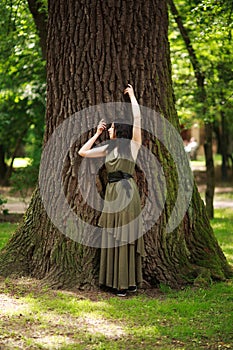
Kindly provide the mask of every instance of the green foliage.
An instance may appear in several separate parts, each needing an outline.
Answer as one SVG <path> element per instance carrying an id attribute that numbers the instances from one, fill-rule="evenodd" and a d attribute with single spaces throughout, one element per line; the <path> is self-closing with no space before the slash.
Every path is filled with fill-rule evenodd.
<path id="1" fill-rule="evenodd" d="M 31 192 L 31 189 L 34 188 L 37 182 L 38 178 L 39 167 L 40 161 L 40 153 L 38 149 L 38 153 L 39 157 L 38 158 L 34 158 L 31 164 L 25 167 L 20 168 L 15 170 L 11 177 L 11 191 L 12 193 L 19 192 L 23 201 L 25 201 L 26 197 L 28 197 Z"/>
<path id="2" fill-rule="evenodd" d="M 11 1 L 3 0 L 0 5 L 0 21 L 2 24 L 0 33 L 1 39 L 0 53 L 1 51 L 0 60 L 1 65 L 0 74 L 1 89 L 17 91 L 21 86 L 23 92 L 26 84 L 33 82 L 38 82 L 38 78 L 45 77 L 45 64 L 41 59 L 41 52 L 39 44 L 39 39 L 37 35 L 35 25 L 32 16 L 29 11 L 27 1 L 25 0 L 18 1 L 14 0 Z"/>
<path id="3" fill-rule="evenodd" d="M 175 3 L 185 26 L 188 30 L 190 39 L 201 67 L 201 71 L 205 73 L 205 86 L 207 93 L 207 110 L 204 116 L 201 112 L 203 108 L 198 100 L 198 92 L 193 70 L 190 59 L 174 19 L 171 14 L 170 19 L 170 33 L 169 37 L 171 44 L 171 52 L 173 75 L 174 87 L 177 103 L 177 108 L 181 123 L 189 126 L 195 119 L 201 121 L 212 120 L 220 120 L 222 111 L 229 120 L 232 107 L 233 74 L 232 69 L 232 32 L 233 27 L 232 14 L 232 2 L 228 0 L 226 1 L 204 0 L 199 2 L 193 0 L 188 2 L 180 0 L 176 0 Z"/>
<path id="4" fill-rule="evenodd" d="M 11 236 L 12 236 L 18 225 L 17 223 L 3 222 L 5 223 L 0 223 L 0 250 L 4 247 L 9 240 Z"/>
<path id="5" fill-rule="evenodd" d="M 0 213 L 3 213 L 4 215 L 8 214 L 8 210 L 4 208 L 4 204 L 8 203 L 7 202 L 7 200 L 3 198 L 1 194 L 0 195 Z"/>
<path id="6" fill-rule="evenodd" d="M 15 156 L 23 146 L 24 151 L 29 157 L 28 148 L 32 154 L 38 153 L 38 149 L 41 149 L 42 138 L 44 127 L 45 101 L 45 64 L 42 60 L 41 50 L 39 44 L 39 40 L 31 13 L 29 12 L 28 5 L 26 0 L 19 1 L 13 0 L 10 2 L 6 0 L 0 3 L 0 20 L 1 24 L 0 35 L 0 137 L 1 143 L 6 151 L 5 158 L 10 158 Z"/>

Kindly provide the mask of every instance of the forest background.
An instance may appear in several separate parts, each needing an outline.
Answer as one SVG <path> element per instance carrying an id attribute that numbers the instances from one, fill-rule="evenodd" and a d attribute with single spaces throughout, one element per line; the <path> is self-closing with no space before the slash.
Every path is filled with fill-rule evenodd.
<path id="1" fill-rule="evenodd" d="M 35 185 L 37 181 L 44 129 L 45 101 L 46 88 L 45 84 L 46 68 L 43 51 L 34 21 L 26 1 L 2 1 L 0 5 L 0 19 L 1 23 L 0 36 L 0 173 L 2 186 L 9 185 L 26 197 Z M 179 10 L 179 15 L 184 25 L 188 30 L 188 36 L 201 72 L 204 74 L 204 87 L 206 92 L 205 111 L 203 115 L 203 103 L 199 99 L 200 88 L 197 84 L 192 60 L 178 28 L 174 15 L 170 14 L 170 43 L 172 58 L 172 65 L 173 83 L 180 124 L 187 130 L 195 123 L 203 127 L 207 124 L 212 127 L 217 146 L 215 150 L 220 156 L 215 158 L 220 166 L 217 180 L 229 188 L 232 184 L 232 175 L 227 156 L 232 154 L 232 149 L 228 149 L 233 133 L 231 112 L 232 108 L 232 5 L 231 1 L 176 1 L 176 5 Z M 230 302 L 230 284 L 221 285 L 209 291 L 200 288 L 196 296 L 203 300 L 209 298 L 211 304 L 204 304 L 200 314 L 204 313 L 204 309 L 210 309 L 205 314 L 205 323 L 202 323 L 203 330 L 196 330 L 197 336 L 193 335 L 199 321 L 197 301 L 193 301 L 195 292 L 190 291 L 177 295 L 161 285 L 161 290 L 166 296 L 166 302 L 170 303 L 167 310 L 162 310 L 160 317 L 165 313 L 169 314 L 169 308 L 173 299 L 174 309 L 178 310 L 180 329 L 172 327 L 171 334 L 161 332 L 156 339 L 158 346 L 182 347 L 187 342 L 187 348 L 202 346 L 207 346 L 210 338 L 210 348 L 224 347 L 229 349 L 231 345 L 230 330 L 226 325 L 232 322 L 223 322 L 221 316 L 224 307 L 220 302 L 223 294 Z M 26 294 L 25 288 L 18 282 L 5 281 L 3 288 L 9 293 L 17 296 Z M 142 347 L 145 337 L 146 345 L 150 344 L 151 334 L 149 329 L 153 323 L 151 316 L 147 329 L 136 330 Z M 183 316 L 187 310 L 187 304 L 182 305 L 182 300 L 190 298 L 192 294 L 193 309 L 188 305 L 190 319 L 187 318 L 187 327 L 181 332 L 184 320 Z M 70 308 L 64 308 L 62 312 L 77 315 L 77 310 L 72 310 L 74 295 L 70 295 L 71 299 L 65 301 Z M 206 327 L 211 318 L 211 307 L 217 310 L 216 324 L 211 328 Z M 147 303 L 148 315 L 152 314 L 159 307 L 156 302 Z M 88 304 L 85 310 L 89 317 L 85 322 L 89 325 L 94 322 L 89 309 L 93 310 L 93 305 Z M 57 305 L 44 305 L 44 309 L 62 310 L 62 300 L 59 300 Z M 217 220 L 226 217 L 231 218 L 231 210 L 217 212 Z M 164 329 L 175 323 L 175 319 L 168 318 L 162 320 Z M 100 349 L 109 345 L 101 345 L 103 339 L 98 335 L 95 339 Z M 36 286 L 33 292 L 43 299 L 45 290 L 41 293 Z M 115 325 L 111 324 L 117 340 L 122 329 L 114 329 Z M 30 311 L 22 321 L 30 324 Z M 91 346 L 93 339 L 87 338 L 85 346 Z M 133 302 L 129 300 L 128 309 L 132 312 Z M 16 168 L 17 161 L 27 166 Z M 57 299 L 65 299 L 64 295 L 56 294 Z M 61 342 L 53 335 L 54 343 Z M 233 230 L 228 223 L 226 231 Z M 144 318 L 140 321 L 143 329 Z M 112 346 L 110 336 L 107 341 Z M 214 302 L 217 296 L 218 306 Z M 227 244 L 229 237 L 223 241 Z M 188 325 L 192 319 L 194 324 Z M 154 338 L 150 346 L 154 346 Z M 58 327 L 58 321 L 53 319 Z M 229 252 L 227 258 L 232 257 Z M 191 333 L 193 338 L 190 344 Z M 17 323 L 19 330 L 21 324 Z M 216 225 L 222 221 L 216 221 Z M 35 311 L 35 305 L 31 308 Z M 38 317 L 37 322 L 41 322 Z M 42 305 L 41 301 L 37 303 Z"/>
<path id="2" fill-rule="evenodd" d="M 176 1 L 177 17 L 170 13 L 170 44 L 171 52 L 173 85 L 176 101 L 176 106 L 183 131 L 188 130 L 195 124 L 201 129 L 207 124 L 212 126 L 212 134 L 216 147 L 212 149 L 221 156 L 221 178 L 224 182 L 229 180 L 227 167 L 232 161 L 233 146 L 232 141 L 233 137 L 232 114 L 232 87 L 233 83 L 232 74 L 232 5 L 231 1 L 218 2 L 212 1 Z M 5 185 L 10 185 L 21 192 L 25 197 L 28 190 L 35 186 L 38 174 L 44 129 L 44 121 L 46 102 L 46 71 L 45 53 L 33 18 L 28 5 L 27 1 L 10 1 L 1 1 L 0 10 L 1 29 L 0 34 L 0 159 L 0 184 Z M 204 102 L 200 100 L 200 88 L 197 83 L 195 68 L 198 69 L 204 78 L 204 86 L 206 97 Z M 188 41 L 182 36 L 176 20 L 178 16 L 186 30 Z M 17 157 L 24 158 L 23 168 L 13 168 Z M 193 63 L 193 52 L 197 67 Z M 206 140 L 202 139 L 202 147 Z"/>

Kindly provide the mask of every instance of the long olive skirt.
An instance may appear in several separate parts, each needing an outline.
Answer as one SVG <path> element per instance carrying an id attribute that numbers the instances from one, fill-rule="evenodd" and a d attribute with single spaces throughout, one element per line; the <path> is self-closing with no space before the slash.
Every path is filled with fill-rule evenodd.
<path id="1" fill-rule="evenodd" d="M 100 285 L 104 285 L 118 290 L 123 289 L 127 289 L 131 286 L 141 286 L 143 280 L 142 273 L 142 266 L 143 244 L 143 238 L 141 237 L 133 243 L 128 244 L 110 248 L 101 248 L 101 255 L 100 264 L 99 281 Z"/>

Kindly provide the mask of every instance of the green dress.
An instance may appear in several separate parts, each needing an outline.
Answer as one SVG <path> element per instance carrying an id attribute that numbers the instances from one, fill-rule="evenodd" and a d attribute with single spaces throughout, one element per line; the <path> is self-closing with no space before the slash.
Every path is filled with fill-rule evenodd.
<path id="1" fill-rule="evenodd" d="M 106 188 L 104 208 L 99 220 L 99 226 L 103 227 L 102 243 L 100 265 L 99 281 L 100 285 L 104 285 L 118 290 L 123 289 L 128 289 L 129 286 L 140 286 L 143 280 L 142 275 L 142 258 L 145 254 L 144 249 L 144 242 L 142 234 L 141 205 L 140 197 L 137 186 L 133 178 L 130 178 L 111 183 L 108 183 Z M 133 175 L 135 168 L 135 163 L 133 159 L 122 158 L 119 156 L 114 156 L 114 150 L 107 155 L 105 165 L 108 173 L 112 173 L 117 171 L 121 171 Z"/>

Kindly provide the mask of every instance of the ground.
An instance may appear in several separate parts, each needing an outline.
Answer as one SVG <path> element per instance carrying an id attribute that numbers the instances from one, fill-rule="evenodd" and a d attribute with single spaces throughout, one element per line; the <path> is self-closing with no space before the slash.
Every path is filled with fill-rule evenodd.
<path id="1" fill-rule="evenodd" d="M 42 285 L 40 281 L 28 278 L 6 279 L 0 277 L 0 308 L 1 312 L 0 323 L 0 350 L 28 349 L 32 350 L 37 349 L 109 349 L 119 342 L 117 349 L 122 349 L 121 344 L 123 338 L 129 345 L 128 349 L 135 349 L 132 336 L 126 333 L 127 320 L 117 322 L 106 317 L 94 314 L 92 302 L 101 307 L 105 301 L 110 301 L 113 296 L 112 294 L 98 289 L 90 291 L 63 291 L 51 290 Z M 184 349 L 232 349 L 230 341 L 224 341 L 220 330 L 218 335 L 211 341 L 203 335 L 199 340 L 194 337 L 187 343 L 174 337 L 168 345 L 169 336 L 163 336 L 155 337 L 151 344 L 143 345 L 143 338 L 137 345 L 137 349 Z M 9 215 L 0 214 L 0 221 L 16 222 L 20 221 L 30 201 L 30 195 L 23 199 L 19 194 L 12 194 L 9 187 L 0 188 L 1 195 L 8 200 L 4 207 L 9 210 Z M 214 204 L 215 208 L 233 208 L 233 193 L 232 182 L 222 184 L 217 180 Z M 144 297 L 162 302 L 163 294 L 160 289 L 145 288 L 137 291 L 138 301 L 144 304 Z M 199 167 L 193 168 L 199 191 L 204 199 L 205 188 L 205 171 Z M 72 313 L 71 307 L 75 304 L 77 309 L 81 303 L 88 310 L 79 314 Z M 213 312 L 213 319 L 221 313 L 221 308 L 207 307 L 208 312 Z M 169 327 L 166 314 L 160 327 Z M 51 304 L 52 308 L 45 302 L 51 303 L 59 299 L 60 304 Z M 123 303 L 127 307 L 127 299 L 133 299 L 129 295 Z M 195 324 L 195 317 L 199 317 L 195 311 L 192 320 Z M 202 321 L 198 319 L 201 325 L 199 331 L 202 335 Z M 216 334 L 219 321 L 215 320 Z M 61 307 L 63 300 L 65 304 L 64 311 Z M 105 345 L 101 345 L 103 341 L 101 337 L 105 338 Z M 201 298 L 205 299 L 205 293 Z M 197 342 L 195 346 L 192 342 Z M 198 289 L 197 293 L 202 291 Z"/>

